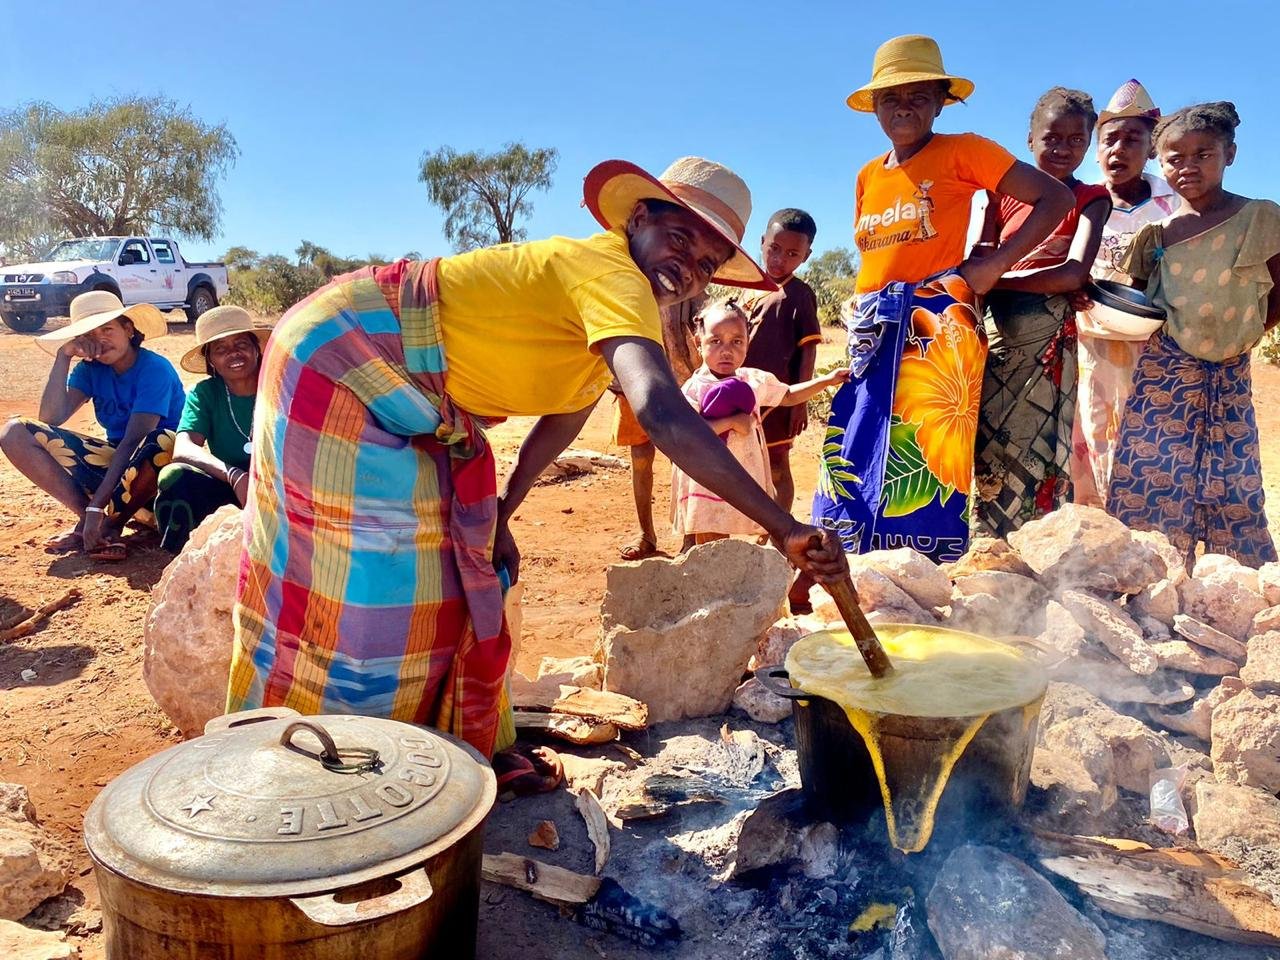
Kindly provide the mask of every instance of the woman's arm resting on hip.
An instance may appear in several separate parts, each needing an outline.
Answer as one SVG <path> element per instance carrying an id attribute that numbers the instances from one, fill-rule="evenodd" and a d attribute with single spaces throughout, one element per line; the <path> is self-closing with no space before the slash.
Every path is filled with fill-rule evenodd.
<path id="1" fill-rule="evenodd" d="M 976 293 L 984 294 L 990 290 L 1001 276 L 1033 249 L 1056 227 L 1072 208 L 1074 200 L 1071 190 L 1051 176 L 1024 162 L 1017 161 L 1001 179 L 997 189 L 997 194 L 1010 196 L 1033 207 L 1020 228 L 992 253 L 975 259 L 972 255 L 961 266 L 961 274 Z"/>

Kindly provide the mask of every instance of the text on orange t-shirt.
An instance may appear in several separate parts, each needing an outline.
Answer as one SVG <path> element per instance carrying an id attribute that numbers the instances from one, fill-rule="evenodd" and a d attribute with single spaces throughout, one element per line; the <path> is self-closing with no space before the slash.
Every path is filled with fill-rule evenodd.
<path id="1" fill-rule="evenodd" d="M 993 190 L 1015 162 L 1014 156 L 995 142 L 971 133 L 934 135 L 926 146 L 900 166 L 886 168 L 887 155 L 878 156 L 863 167 L 857 176 L 854 239 L 862 258 L 855 287 L 858 293 L 876 291 L 893 281 L 916 282 L 963 261 L 973 193 L 979 190 Z"/>

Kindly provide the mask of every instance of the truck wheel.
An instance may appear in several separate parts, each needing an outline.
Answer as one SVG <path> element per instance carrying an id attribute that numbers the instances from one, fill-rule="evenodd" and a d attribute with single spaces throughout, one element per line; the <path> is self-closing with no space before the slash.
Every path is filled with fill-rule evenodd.
<path id="1" fill-rule="evenodd" d="M 5 313 L 0 314 L 0 318 L 6 326 L 18 333 L 34 333 L 43 328 L 47 320 L 46 315 L 40 312 L 20 313 Z"/>
<path id="2" fill-rule="evenodd" d="M 192 322 L 196 321 L 200 315 L 217 305 L 217 300 L 212 290 L 207 287 L 202 286 L 197 288 L 192 292 L 189 304 L 184 308 L 188 320 Z"/>

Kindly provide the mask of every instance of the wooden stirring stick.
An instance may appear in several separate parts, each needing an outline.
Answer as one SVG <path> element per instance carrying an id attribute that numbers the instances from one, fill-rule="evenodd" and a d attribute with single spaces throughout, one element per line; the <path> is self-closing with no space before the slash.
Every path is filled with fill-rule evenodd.
<path id="1" fill-rule="evenodd" d="M 861 610 L 851 578 L 847 576 L 842 580 L 822 585 L 832 597 L 872 676 L 876 678 L 881 678 L 892 672 L 894 668 L 872 627 Z"/>
<path id="2" fill-rule="evenodd" d="M 878 679 L 892 672 L 894 668 L 872 627 L 861 610 L 851 576 L 847 573 L 844 578 L 835 582 L 822 584 L 833 600 L 872 676 Z M 812 549 L 821 549 L 822 541 L 815 537 L 809 542 Z"/>

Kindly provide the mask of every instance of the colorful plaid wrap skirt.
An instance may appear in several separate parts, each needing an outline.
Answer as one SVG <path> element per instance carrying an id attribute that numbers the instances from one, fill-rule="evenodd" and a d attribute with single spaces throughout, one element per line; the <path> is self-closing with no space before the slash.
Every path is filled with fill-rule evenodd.
<path id="1" fill-rule="evenodd" d="M 1152 336 L 1140 358 L 1120 429 L 1107 504 L 1108 511 L 1132 528 L 1162 530 L 1192 564 L 1197 544 L 1203 543 L 1208 552 L 1227 554 L 1254 568 L 1278 558 L 1267 524 L 1257 425 L 1251 393 L 1251 362 L 1248 352 L 1222 362 L 1204 361 L 1183 351 L 1169 335 L 1161 331 Z"/>
<path id="2" fill-rule="evenodd" d="M 515 739 L 502 692 L 511 643 L 491 554 L 496 518 L 496 466 L 479 421 L 453 405 L 446 392 L 447 368 L 436 307 L 435 261 L 401 261 L 386 268 L 367 268 L 337 279 L 285 313 L 265 349 L 255 419 L 250 498 L 245 510 L 245 545 L 234 617 L 235 638 L 227 711 L 283 704 L 306 714 L 341 713 L 377 716 L 434 726 L 464 739 L 487 755 Z"/>

